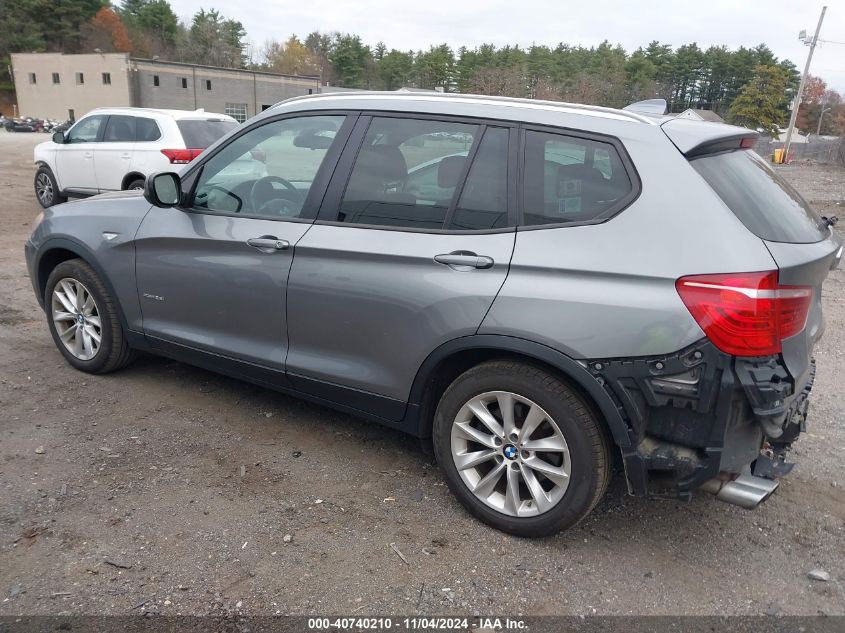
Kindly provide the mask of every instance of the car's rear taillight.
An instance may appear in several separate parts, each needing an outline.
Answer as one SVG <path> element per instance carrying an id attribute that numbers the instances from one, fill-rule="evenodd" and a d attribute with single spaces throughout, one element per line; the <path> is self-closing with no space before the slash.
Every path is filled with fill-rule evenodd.
<path id="1" fill-rule="evenodd" d="M 171 164 L 186 164 L 201 154 L 203 150 L 201 149 L 162 149 L 161 153 L 165 155 L 169 160 Z"/>
<path id="2" fill-rule="evenodd" d="M 813 294 L 812 288 L 808 287 L 778 285 L 778 271 L 747 273 L 682 276 L 676 283 L 677 290 L 685 305 L 712 343 L 725 353 L 738 356 L 763 356 L 781 353 L 781 341 L 801 332 L 805 326 Z"/>

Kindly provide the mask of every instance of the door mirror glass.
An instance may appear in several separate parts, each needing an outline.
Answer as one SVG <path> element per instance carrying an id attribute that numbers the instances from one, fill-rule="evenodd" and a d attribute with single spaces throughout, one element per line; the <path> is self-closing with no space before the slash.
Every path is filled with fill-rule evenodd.
<path id="1" fill-rule="evenodd" d="M 65 140 L 64 132 L 58 131 L 53 134 L 52 139 L 53 142 L 59 144 L 64 144 Z"/>
<path id="2" fill-rule="evenodd" d="M 171 172 L 155 173 L 146 179 L 145 186 L 145 196 L 148 201 L 155 206 L 163 208 L 168 208 L 176 205 L 180 202 L 181 194 L 181 180 L 178 174 Z"/>

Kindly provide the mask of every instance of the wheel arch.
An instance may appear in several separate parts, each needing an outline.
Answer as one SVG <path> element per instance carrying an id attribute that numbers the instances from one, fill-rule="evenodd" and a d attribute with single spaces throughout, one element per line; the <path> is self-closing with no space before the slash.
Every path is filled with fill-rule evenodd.
<path id="1" fill-rule="evenodd" d="M 123 179 L 121 183 L 121 190 L 126 190 L 131 182 L 134 180 L 139 179 L 146 181 L 146 176 L 140 172 L 134 171 L 127 174 Z"/>
<path id="2" fill-rule="evenodd" d="M 418 371 L 410 391 L 409 404 L 417 413 L 417 436 L 430 438 L 435 408 L 441 395 L 456 377 L 468 369 L 482 362 L 495 359 L 508 358 L 541 366 L 554 373 L 576 390 L 579 394 L 594 410 L 617 446 L 623 449 L 629 448 L 632 444 L 628 426 L 608 393 L 582 365 L 572 358 L 548 346 L 525 339 L 501 335 L 474 335 L 451 340 L 435 349 L 425 360 Z"/>
<path id="3" fill-rule="evenodd" d="M 45 293 L 48 278 L 55 267 L 64 262 L 73 259 L 81 259 L 92 268 L 108 291 L 112 298 L 122 327 L 128 332 L 127 322 L 113 285 L 102 267 L 98 264 L 94 255 L 87 247 L 73 240 L 66 238 L 53 238 L 45 242 L 39 249 L 35 264 L 36 277 L 38 286 L 38 299 L 41 306 L 45 309 Z"/>

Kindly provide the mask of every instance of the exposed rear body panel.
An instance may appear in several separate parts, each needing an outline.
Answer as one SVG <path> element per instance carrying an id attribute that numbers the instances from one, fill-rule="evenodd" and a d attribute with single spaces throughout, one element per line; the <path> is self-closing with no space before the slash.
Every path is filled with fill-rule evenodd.
<path id="1" fill-rule="evenodd" d="M 813 351 L 815 345 L 824 333 L 825 325 L 822 309 L 822 284 L 836 262 L 837 253 L 841 248 L 841 243 L 832 231 L 829 238 L 812 244 L 792 244 L 776 242 L 765 242 L 778 266 L 780 282 L 785 285 L 800 286 L 809 286 L 813 288 L 813 297 L 806 325 L 803 331 L 797 335 L 786 339 L 782 342 L 783 358 L 799 389 L 806 383 Z"/>

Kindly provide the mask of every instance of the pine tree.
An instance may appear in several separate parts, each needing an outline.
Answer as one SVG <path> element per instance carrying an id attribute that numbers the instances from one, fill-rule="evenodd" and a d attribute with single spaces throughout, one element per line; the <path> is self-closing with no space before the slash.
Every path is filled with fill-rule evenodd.
<path id="1" fill-rule="evenodd" d="M 782 69 L 775 66 L 757 66 L 754 71 L 754 75 L 731 105 L 728 114 L 728 121 L 740 125 L 754 129 L 760 128 L 772 135 L 777 135 L 778 129 L 783 123 L 784 119 L 781 104 L 786 87 L 788 78 L 786 74 Z"/>

